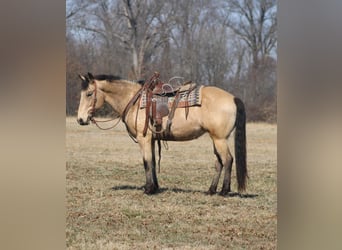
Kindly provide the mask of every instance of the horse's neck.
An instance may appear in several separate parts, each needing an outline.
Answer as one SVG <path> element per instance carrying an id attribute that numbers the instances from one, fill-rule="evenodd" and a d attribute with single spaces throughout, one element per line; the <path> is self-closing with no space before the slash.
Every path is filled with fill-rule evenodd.
<path id="1" fill-rule="evenodd" d="M 121 115 L 129 102 L 141 87 L 139 84 L 125 80 L 119 80 L 112 83 L 105 82 L 102 86 L 102 90 L 104 90 L 105 94 L 105 100 L 111 105 L 113 109 Z"/>

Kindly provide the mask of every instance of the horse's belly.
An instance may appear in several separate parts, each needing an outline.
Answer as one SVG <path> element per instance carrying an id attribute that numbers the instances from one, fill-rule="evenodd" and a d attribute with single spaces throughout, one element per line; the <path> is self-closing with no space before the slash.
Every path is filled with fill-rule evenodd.
<path id="1" fill-rule="evenodd" d="M 160 135 L 163 140 L 176 141 L 183 141 L 195 139 L 199 137 L 205 133 L 206 131 L 202 128 L 198 122 L 191 119 L 187 120 L 183 119 L 173 120 L 171 125 L 170 132 L 166 131 L 166 127 L 167 119 L 163 121 L 164 132 Z"/>

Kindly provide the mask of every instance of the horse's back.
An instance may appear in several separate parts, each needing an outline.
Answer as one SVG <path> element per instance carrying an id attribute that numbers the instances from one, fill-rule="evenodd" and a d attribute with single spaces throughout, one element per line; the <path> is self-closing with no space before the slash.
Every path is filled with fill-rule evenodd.
<path id="1" fill-rule="evenodd" d="M 234 104 L 234 95 L 220 88 L 213 86 L 206 86 L 202 88 L 202 97 L 207 98 L 214 98 L 217 100 L 224 101 L 231 100 Z"/>
<path id="2" fill-rule="evenodd" d="M 216 113 L 217 112 L 227 112 L 227 114 L 232 113 L 230 114 L 235 114 L 236 112 L 236 106 L 234 100 L 235 96 L 228 92 L 217 87 L 211 86 L 207 86 L 202 89 L 202 106 L 204 111 L 208 111 Z"/>

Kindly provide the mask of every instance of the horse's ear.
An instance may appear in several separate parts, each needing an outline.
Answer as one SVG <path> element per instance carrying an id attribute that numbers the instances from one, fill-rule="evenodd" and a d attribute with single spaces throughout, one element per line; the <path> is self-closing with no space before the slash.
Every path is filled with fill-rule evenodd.
<path id="1" fill-rule="evenodd" d="M 79 78 L 83 81 L 86 81 L 87 80 L 86 77 L 80 74 L 78 74 Z"/>
<path id="2" fill-rule="evenodd" d="M 80 74 L 78 74 L 79 78 L 83 81 L 81 82 L 82 90 L 86 90 L 87 89 L 89 85 L 89 81 L 90 81 L 88 77 L 86 76 L 84 76 Z"/>
<path id="3" fill-rule="evenodd" d="M 95 79 L 93 75 L 89 72 L 88 71 L 88 76 L 90 80 L 94 80 Z"/>

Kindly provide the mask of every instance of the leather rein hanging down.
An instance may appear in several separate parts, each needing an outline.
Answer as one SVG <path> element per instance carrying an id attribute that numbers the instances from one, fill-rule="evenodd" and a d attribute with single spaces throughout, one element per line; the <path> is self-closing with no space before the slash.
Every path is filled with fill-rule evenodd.
<path id="1" fill-rule="evenodd" d="M 137 141 L 132 134 L 129 129 L 127 125 L 125 120 L 128 112 L 131 107 L 134 106 L 137 101 L 141 98 L 142 94 L 144 91 L 148 93 L 152 94 L 152 90 L 155 86 L 156 83 L 159 79 L 159 73 L 155 72 L 151 79 L 142 86 L 133 97 L 126 106 L 124 110 L 121 118 L 125 125 L 130 137 L 131 137 L 133 141 L 137 143 Z M 149 120 L 149 106 L 145 108 L 146 110 L 146 114 L 145 123 L 143 131 L 143 136 L 146 136 Z M 138 111 L 137 111 L 135 120 L 135 129 L 137 126 L 137 121 Z M 138 110 L 139 110 L 140 104 L 139 102 L 138 106 L 137 110 Z"/>

